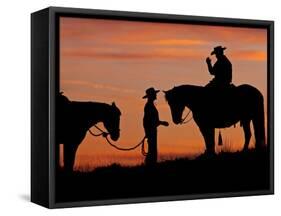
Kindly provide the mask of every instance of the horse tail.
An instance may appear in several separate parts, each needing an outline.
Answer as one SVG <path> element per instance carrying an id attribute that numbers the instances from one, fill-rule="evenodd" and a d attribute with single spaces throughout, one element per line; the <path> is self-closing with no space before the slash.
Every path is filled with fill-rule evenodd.
<path id="1" fill-rule="evenodd" d="M 253 119 L 254 135 L 255 133 L 256 147 L 257 149 L 261 149 L 265 147 L 266 143 L 265 142 L 265 131 L 264 108 L 264 102 L 262 94 L 259 91 L 258 93 L 256 110 L 254 113 Z"/>

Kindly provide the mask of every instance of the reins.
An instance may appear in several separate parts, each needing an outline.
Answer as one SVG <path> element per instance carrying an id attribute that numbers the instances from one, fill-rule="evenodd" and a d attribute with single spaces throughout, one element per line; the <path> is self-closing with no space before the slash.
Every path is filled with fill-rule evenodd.
<path id="1" fill-rule="evenodd" d="M 111 142 L 108 138 L 109 133 L 104 131 L 96 125 L 93 126 L 101 132 L 102 133 L 97 134 L 93 133 L 90 129 L 88 130 L 90 134 L 97 137 L 98 136 L 102 136 L 106 139 L 107 143 L 118 150 L 123 151 L 130 151 L 135 149 L 140 146 L 141 146 L 141 152 L 144 157 L 145 155 L 146 157 L 147 153 L 145 150 L 145 141 L 146 137 L 143 137 L 141 141 L 134 146 L 133 147 L 125 148 L 119 147 Z"/>
<path id="2" fill-rule="evenodd" d="M 193 118 L 193 116 L 191 116 L 187 121 L 186 119 L 189 115 L 191 112 L 191 110 L 189 110 L 189 111 L 186 115 L 181 121 L 180 124 L 186 124 L 192 120 Z"/>

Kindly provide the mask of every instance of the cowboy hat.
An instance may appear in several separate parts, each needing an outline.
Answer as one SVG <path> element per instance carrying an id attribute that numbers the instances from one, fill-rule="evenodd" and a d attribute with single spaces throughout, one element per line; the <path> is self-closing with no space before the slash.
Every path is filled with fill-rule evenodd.
<path id="1" fill-rule="evenodd" d="M 215 54 L 226 49 L 226 47 L 218 46 L 216 47 L 215 47 L 213 51 L 212 50 L 211 55 Z"/>
<path id="2" fill-rule="evenodd" d="M 141 98 L 145 99 L 143 98 L 148 98 L 150 96 L 155 95 L 161 90 L 155 90 L 152 86 L 150 89 L 149 87 L 146 91 L 146 95 Z"/>

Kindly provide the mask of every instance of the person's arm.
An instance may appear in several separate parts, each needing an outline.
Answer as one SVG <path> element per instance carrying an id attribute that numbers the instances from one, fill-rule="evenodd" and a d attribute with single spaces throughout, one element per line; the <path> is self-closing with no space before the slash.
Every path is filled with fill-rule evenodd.
<path id="1" fill-rule="evenodd" d="M 170 125 L 169 124 L 169 123 L 165 121 L 161 121 L 159 118 L 159 114 L 157 110 L 157 114 L 155 116 L 155 120 L 157 123 L 157 127 L 161 125 L 166 126 Z"/>
<path id="2" fill-rule="evenodd" d="M 159 125 L 168 126 L 169 126 L 169 123 L 166 121 L 159 121 Z"/>
<path id="3" fill-rule="evenodd" d="M 207 56 L 206 61 L 208 68 L 208 70 L 211 75 L 214 75 L 214 71 L 211 63 L 211 59 L 208 57 Z"/>

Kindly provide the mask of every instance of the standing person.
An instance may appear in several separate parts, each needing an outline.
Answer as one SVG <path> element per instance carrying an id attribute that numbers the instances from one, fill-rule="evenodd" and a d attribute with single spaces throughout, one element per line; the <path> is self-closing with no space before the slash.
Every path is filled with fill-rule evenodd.
<path id="1" fill-rule="evenodd" d="M 211 75 L 215 76 L 214 79 L 209 82 L 206 86 L 207 87 L 225 87 L 230 86 L 230 85 L 232 81 L 232 65 L 228 58 L 224 55 L 224 51 L 227 47 L 218 46 L 214 48 L 215 49 L 211 52 L 211 56 L 215 54 L 217 60 L 213 66 L 212 67 L 211 60 L 208 56 L 206 59 L 206 61 L 208 68 L 208 70 Z"/>
<path id="2" fill-rule="evenodd" d="M 153 88 L 149 88 L 146 90 L 146 94 L 147 95 L 143 96 L 143 99 L 147 98 L 147 102 L 144 108 L 143 126 L 145 131 L 145 135 L 147 139 L 148 143 L 148 151 L 147 155 L 145 159 L 145 164 L 149 166 L 155 165 L 157 162 L 157 128 L 159 125 L 168 126 L 168 122 L 159 120 L 159 115 L 157 110 L 154 104 L 154 102 L 157 98 L 157 93 L 160 91 Z"/>

